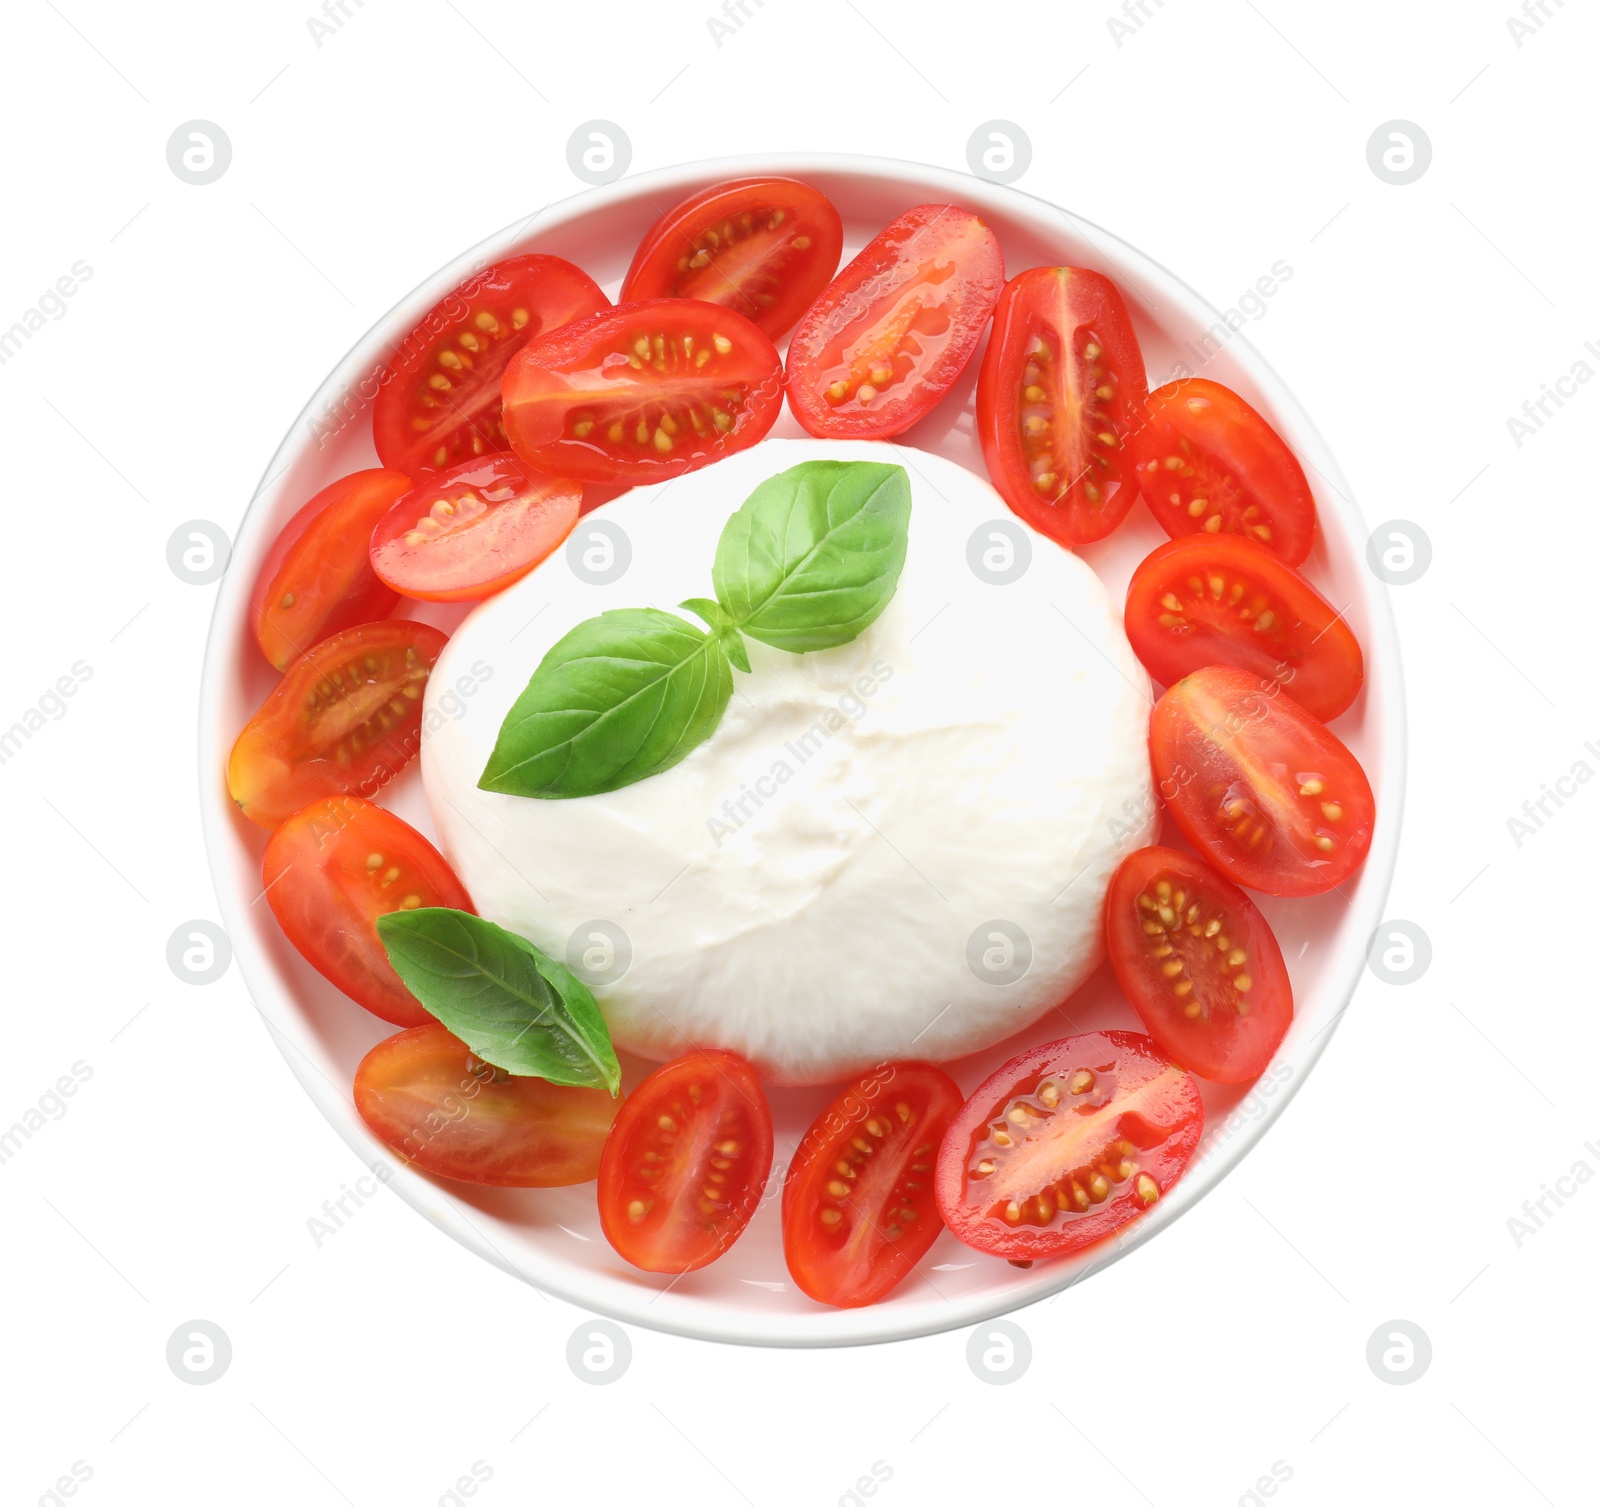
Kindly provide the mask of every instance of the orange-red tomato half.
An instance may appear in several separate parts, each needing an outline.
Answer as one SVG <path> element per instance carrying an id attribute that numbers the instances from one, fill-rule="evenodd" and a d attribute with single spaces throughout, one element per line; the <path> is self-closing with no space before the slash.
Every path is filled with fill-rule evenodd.
<path id="1" fill-rule="evenodd" d="M 644 484 L 683 474 L 755 444 L 771 429 L 782 404 L 782 368 L 773 342 L 752 322 L 732 309 L 689 299 L 654 299 L 610 308 L 529 343 L 509 366 L 504 381 L 504 423 L 513 450 L 531 469 L 586 482 Z"/>
<path id="2" fill-rule="evenodd" d="M 1152 676 L 1165 686 L 1211 664 L 1228 665 L 1279 681 L 1302 707 L 1323 722 L 1331 720 L 1353 704 L 1364 676 L 1362 649 L 1338 610 L 1279 556 L 1263 546 L 1236 535 L 1200 534 L 1176 538 L 1153 551 L 1134 572 L 1126 600 L 1125 627 L 1133 649 Z"/>
<path id="3" fill-rule="evenodd" d="M 1159 1047 L 1179 1065 L 1206 1079 L 1227 1084 L 1252 1080 L 1266 1068 L 1293 1020 L 1293 1000 L 1289 977 L 1277 941 L 1261 912 L 1243 892 L 1192 854 L 1154 845 L 1131 853 L 1116 870 L 1107 894 L 1104 923 L 1108 954 L 1121 987 Z"/>
<path id="4" fill-rule="evenodd" d="M 376 931 L 377 917 L 396 911 L 435 906 L 472 912 L 472 900 L 442 855 L 417 831 L 399 817 L 356 796 L 333 796 L 311 803 L 279 826 L 268 841 L 263 860 L 264 893 L 285 935 L 316 970 L 371 1013 L 401 1026 L 421 1025 L 434 1020 L 395 973 Z"/>
<path id="5" fill-rule="evenodd" d="M 490 265 L 447 294 L 399 343 L 380 375 L 373 416 L 374 442 L 384 465 L 417 476 L 509 448 L 501 415 L 501 382 L 511 358 L 531 339 L 607 307 L 609 301 L 593 279 L 570 262 L 550 255 L 525 253 Z"/>
<path id="6" fill-rule="evenodd" d="M 1164 529 L 1175 538 L 1189 533 L 1237 534 L 1264 545 L 1292 565 L 1299 565 L 1311 551 L 1315 525 L 1315 503 L 1303 470 L 1291 450 L 1264 417 L 1235 392 L 1205 378 L 1188 378 L 1167 385 L 1149 394 L 1144 419 L 1130 445 L 1131 471 L 1151 512 Z"/>
<path id="7" fill-rule="evenodd" d="M 410 762 L 421 746 L 422 691 L 447 637 L 434 627 L 396 618 L 350 629 L 325 640 L 295 662 L 236 740 L 226 768 L 229 792 L 247 818 L 272 829 L 312 801 L 332 795 L 372 795 Z"/>
<path id="8" fill-rule="evenodd" d="M 493 455 L 436 474 L 406 494 L 378 520 L 370 539 L 371 565 L 378 578 L 394 591 L 409 598 L 438 601 L 474 600 L 494 594 L 524 576 L 566 538 L 580 515 L 581 485 L 532 473 L 510 455 Z"/>
<path id="9" fill-rule="evenodd" d="M 364 544 L 373 527 L 395 501 L 412 487 L 409 477 L 397 471 L 370 468 L 339 479 L 317 493 L 285 526 L 267 556 L 251 594 L 250 619 L 258 643 L 269 661 L 280 671 L 324 638 L 350 627 L 387 617 L 397 602 L 396 592 L 375 575 Z"/>
<path id="10" fill-rule="evenodd" d="M 1110 1235 L 1156 1204 L 1177 1183 L 1197 1146 L 1204 1120 L 1197 1080 L 1162 1057 L 1150 1037 L 1124 1030 L 1087 1033 L 1033 1047 L 1003 1065 L 974 1092 L 947 1134 L 937 1164 L 937 1197 L 948 1229 L 969 1246 L 1016 1261 L 1074 1252 Z"/>
<path id="11" fill-rule="evenodd" d="M 620 302 L 670 297 L 692 299 L 728 307 L 750 318 L 774 341 L 788 331 L 822 291 L 838 267 L 844 237 L 838 212 L 823 194 L 798 180 L 773 177 L 728 180 L 696 193 L 667 211 L 644 236 L 622 287 Z"/>
<path id="12" fill-rule="evenodd" d="M 804 429 L 819 437 L 882 439 L 901 433 L 927 414 L 953 385 L 973 355 L 1004 283 L 1003 255 L 996 234 L 973 213 L 949 204 L 924 204 L 911 209 L 890 224 L 845 267 L 800 320 L 788 349 L 786 388 L 791 411 Z"/>
<path id="13" fill-rule="evenodd" d="M 695 1050 L 655 1071 L 628 1096 L 605 1147 L 598 1192 L 601 1225 L 608 1241 L 628 1262 L 647 1271 L 678 1274 L 702 1268 L 726 1252 L 742 1233 L 760 1202 L 770 1171 L 773 1147 L 772 1117 L 753 1066 L 734 1053 L 710 1048 Z"/>
<path id="14" fill-rule="evenodd" d="M 811 1125 L 790 1162 L 783 1193 L 783 1233 L 786 1261 L 797 1286 L 814 1300 L 842 1308 L 878 1302 L 910 1275 L 943 1228 L 934 1192 L 934 1168 L 943 1137 L 963 1104 L 959 1087 L 942 1069 L 918 1061 L 884 1064 L 844 1091 Z"/>
<path id="15" fill-rule="evenodd" d="M 1127 440 L 1142 418 L 1146 384 L 1143 360 L 1126 306 L 1116 287 L 1106 277 L 1086 269 L 1039 267 L 1022 273 L 1007 285 L 997 306 L 978 385 L 978 430 L 990 479 L 1014 511 L 1041 532 L 1069 547 L 1103 538 L 1126 517 L 1138 493 L 1128 482 Z"/>
<path id="16" fill-rule="evenodd" d="M 1152 768 L 1163 801 L 1183 835 L 1214 867 L 1238 884 L 1279 896 L 1321 894 L 1350 878 L 1366 860 L 1375 818 L 1374 796 L 1363 768 L 1348 748 L 1274 681 L 1224 666 L 1211 666 L 1189 675 L 1168 689 L 1152 711 L 1150 741 Z"/>
<path id="17" fill-rule="evenodd" d="M 588 1182 L 597 1176 L 608 1131 L 618 1114 L 619 1102 L 603 1089 L 554 1085 L 536 1077 L 513 1076 L 480 1060 L 442 1025 L 436 1022 L 401 1032 L 376 1045 L 359 1064 L 354 1083 L 354 1102 L 369 1130 L 413 1165 L 437 1176 L 474 1184 L 517 1187 L 556 1187 Z"/>

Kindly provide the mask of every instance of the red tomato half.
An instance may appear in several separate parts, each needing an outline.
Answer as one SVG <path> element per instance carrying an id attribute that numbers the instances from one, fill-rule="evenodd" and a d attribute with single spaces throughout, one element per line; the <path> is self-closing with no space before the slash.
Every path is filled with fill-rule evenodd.
<path id="1" fill-rule="evenodd" d="M 817 1302 L 854 1308 L 879 1301 L 910 1274 L 942 1229 L 933 1188 L 934 1166 L 941 1142 L 962 1104 L 960 1089 L 944 1071 L 921 1062 L 902 1062 L 883 1065 L 842 1093 L 811 1125 L 790 1163 L 783 1194 L 783 1227 L 786 1262 L 798 1287 Z"/>
<path id="2" fill-rule="evenodd" d="M 788 331 L 831 279 L 838 266 L 844 237 L 838 212 L 823 194 L 798 180 L 774 177 L 733 180 L 709 187 L 674 206 L 650 228 L 635 255 L 620 293 L 622 303 L 664 297 L 693 299 L 729 307 L 751 319 L 774 341 Z"/>
<path id="3" fill-rule="evenodd" d="M 438 601 L 473 600 L 492 595 L 523 576 L 567 538 L 579 515 L 582 488 L 576 482 L 557 480 L 531 472 L 510 456 L 499 455 L 469 462 L 433 476 L 403 496 L 377 523 L 370 536 L 371 566 L 380 580 L 405 597 Z"/>
<path id="4" fill-rule="evenodd" d="M 1134 475 L 1151 513 L 1172 537 L 1199 532 L 1239 534 L 1269 547 L 1292 565 L 1299 565 L 1311 551 L 1316 507 L 1305 474 L 1295 456 L 1269 423 L 1237 393 L 1205 378 L 1188 378 L 1167 385 L 1148 395 L 1146 420 L 1130 445 Z"/>
<path id="5" fill-rule="evenodd" d="M 387 617 L 397 602 L 396 594 L 373 573 L 364 544 L 373 527 L 395 501 L 412 487 L 409 478 L 400 472 L 374 468 L 357 472 L 331 483 L 300 509 L 283 529 L 266 558 L 251 595 L 250 618 L 258 642 L 269 661 L 280 671 L 320 640 L 349 627 Z"/>
<path id="6" fill-rule="evenodd" d="M 352 628 L 323 641 L 293 664 L 236 740 L 227 765 L 229 792 L 250 820 L 272 829 L 314 800 L 333 795 L 372 795 L 416 756 L 421 740 L 422 696 L 429 674 L 446 641 L 446 635 L 432 627 L 399 618 Z"/>
<path id="7" fill-rule="evenodd" d="M 293 945 L 325 978 L 375 1015 L 398 1025 L 414 1027 L 434 1020 L 392 969 L 376 929 L 377 917 L 396 911 L 439 906 L 473 912 L 472 900 L 441 854 L 421 834 L 397 816 L 356 796 L 335 796 L 311 803 L 277 828 L 267 844 L 262 867 L 266 897 L 280 925 Z"/>
<path id="8" fill-rule="evenodd" d="M 1106 900 L 1105 931 L 1109 957 L 1121 987 L 1158 1046 L 1179 1065 L 1208 1080 L 1231 1084 L 1254 1079 L 1266 1068 L 1293 1019 L 1292 989 L 1281 952 L 1267 922 L 1247 896 L 1193 855 L 1155 845 L 1130 854 L 1114 873 Z"/>
<path id="9" fill-rule="evenodd" d="M 1155 549 L 1135 571 L 1126 599 L 1125 626 L 1131 645 L 1145 667 L 1160 684 L 1170 685 L 1191 672 L 1213 664 L 1233 666 L 1281 682 L 1303 708 L 1322 721 L 1330 721 L 1351 706 L 1363 682 L 1363 658 L 1359 644 L 1337 610 L 1296 571 L 1264 546 L 1238 536 L 1201 534 L 1175 539 Z"/>
<path id="10" fill-rule="evenodd" d="M 1127 438 L 1141 418 L 1146 389 L 1143 359 L 1123 298 L 1109 279 L 1086 269 L 1038 267 L 1014 277 L 1000 297 L 978 384 L 978 427 L 990 480 L 1015 512 L 1041 532 L 1069 547 L 1105 537 L 1125 518 L 1138 493 L 1124 480 Z"/>
<path id="11" fill-rule="evenodd" d="M 731 309 L 686 299 L 659 299 L 620 305 L 529 343 L 506 372 L 504 388 L 506 432 L 517 455 L 536 471 L 585 481 L 647 483 L 686 473 L 757 443 L 773 425 L 782 404 L 782 366 L 772 342 L 756 325 Z"/>
<path id="12" fill-rule="evenodd" d="M 1371 787 L 1360 764 L 1340 740 L 1279 688 L 1278 681 L 1215 665 L 1186 676 L 1165 693 L 1152 711 L 1150 741 L 1152 766 L 1162 798 L 1184 837 L 1215 866 L 1237 883 L 1272 894 L 1298 896 L 1326 892 L 1350 877 L 1363 863 L 1370 844 L 1375 808 Z"/>
<path id="13" fill-rule="evenodd" d="M 976 215 L 952 205 L 924 204 L 905 212 L 868 244 L 840 273 L 804 315 L 788 346 L 786 387 L 791 411 L 805 430 L 819 437 L 882 439 L 899 434 L 921 419 L 954 384 L 973 354 L 1004 283 L 1003 255 L 996 234 Z"/>
<path id="14" fill-rule="evenodd" d="M 619 1102 L 603 1089 L 554 1085 L 540 1078 L 509 1075 L 477 1058 L 437 1021 L 396 1034 L 375 1046 L 359 1064 L 354 1083 L 354 1104 L 370 1131 L 411 1163 L 434 1175 L 474 1184 L 519 1187 L 556 1187 L 588 1182 L 597 1176 L 607 1134 L 618 1113 Z"/>
<path id="15" fill-rule="evenodd" d="M 374 442 L 384 464 L 414 476 L 508 448 L 501 412 L 501 381 L 509 361 L 531 339 L 609 306 L 598 285 L 578 267 L 556 256 L 528 254 L 508 258 L 483 269 L 447 295 L 404 337 L 382 372 L 374 410 Z"/>
<path id="16" fill-rule="evenodd" d="M 719 1049 L 697 1049 L 655 1071 L 630 1094 L 608 1140 L 601 1166 L 598 1196 L 602 1228 L 609 1242 L 630 1264 L 653 1272 L 682 1273 L 703 1267 L 724 1253 L 744 1230 L 760 1201 L 770 1170 L 773 1147 L 772 1118 L 754 1068 L 740 1056 Z"/>
<path id="17" fill-rule="evenodd" d="M 1014 1260 L 1058 1255 L 1083 1249 L 1134 1220 L 1177 1183 L 1198 1143 L 1204 1119 L 1197 1080 L 1161 1057 L 1150 1037 L 1124 1030 L 1088 1033 L 1030 1048 L 994 1072 L 969 1099 L 944 1140 L 937 1166 L 937 1196 L 947 1227 L 968 1246 Z"/>

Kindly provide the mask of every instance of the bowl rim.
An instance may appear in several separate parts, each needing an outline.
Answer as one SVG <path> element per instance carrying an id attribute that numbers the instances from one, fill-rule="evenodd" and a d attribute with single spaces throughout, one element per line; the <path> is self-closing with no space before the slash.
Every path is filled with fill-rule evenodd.
<path id="1" fill-rule="evenodd" d="M 225 880 L 237 838 L 227 799 L 206 778 L 215 761 L 220 694 L 236 626 L 253 583 L 232 567 L 244 548 L 255 559 L 270 507 L 269 491 L 307 444 L 310 419 L 373 365 L 373 353 L 477 268 L 552 228 L 648 194 L 682 195 L 710 180 L 757 175 L 848 175 L 945 194 L 953 201 L 1050 224 L 1055 216 L 1083 240 L 1108 246 L 1111 259 L 1151 269 L 1186 303 L 1184 312 L 1211 325 L 1225 315 L 1167 267 L 1113 233 L 1037 194 L 945 167 L 879 156 L 836 153 L 761 153 L 704 159 L 639 173 L 557 199 L 466 249 L 395 302 L 346 351 L 293 420 L 264 470 L 239 522 L 208 624 L 197 713 L 198 794 L 207 862 L 222 918 L 251 1001 L 290 1069 L 324 1117 L 365 1164 L 388 1161 L 385 1184 L 433 1224 L 479 1256 L 537 1289 L 619 1322 L 695 1339 L 785 1348 L 822 1348 L 896 1341 L 967 1328 L 1051 1299 L 1142 1245 L 1217 1186 L 1278 1120 L 1318 1061 L 1353 998 L 1390 890 L 1399 847 L 1404 802 L 1407 736 L 1402 655 L 1393 611 L 1382 583 L 1367 575 L 1361 597 L 1368 618 L 1369 662 L 1383 665 L 1382 675 L 1368 678 L 1368 718 L 1381 730 L 1375 782 L 1384 793 L 1367 858 L 1349 904 L 1360 949 L 1346 942 L 1319 991 L 1337 1005 L 1328 1022 L 1296 1055 L 1295 1069 L 1261 1114 L 1208 1150 L 1204 1141 L 1173 1194 L 1118 1235 L 1075 1258 L 1052 1262 L 1039 1285 L 1023 1293 L 998 1288 L 911 1309 L 884 1305 L 756 1316 L 703 1300 L 656 1309 L 657 1288 L 627 1288 L 597 1268 L 589 1280 L 526 1270 L 496 1246 L 444 1185 L 414 1171 L 371 1137 L 353 1107 L 288 1039 L 295 1001 L 252 932 L 246 910 Z M 1352 545 L 1366 537 L 1367 523 L 1321 433 L 1280 375 L 1239 329 L 1228 344 L 1231 355 L 1272 398 L 1274 413 L 1320 453 L 1314 468 L 1334 496 L 1330 503 Z"/>

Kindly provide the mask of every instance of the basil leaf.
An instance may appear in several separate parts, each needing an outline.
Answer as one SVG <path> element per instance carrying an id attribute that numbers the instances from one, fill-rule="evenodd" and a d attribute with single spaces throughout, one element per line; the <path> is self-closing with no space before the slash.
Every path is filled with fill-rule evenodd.
<path id="1" fill-rule="evenodd" d="M 713 629 L 719 645 L 734 667 L 746 673 L 752 672 L 748 651 L 731 616 L 717 601 L 703 598 L 691 598 L 678 605 L 697 614 Z"/>
<path id="2" fill-rule="evenodd" d="M 731 669 L 718 640 L 675 615 L 656 609 L 617 609 L 581 623 L 550 649 L 505 719 L 478 788 L 532 798 L 565 799 L 615 790 L 671 768 L 715 731 L 732 693 Z"/>
<path id="3" fill-rule="evenodd" d="M 813 461 L 800 464 L 762 482 L 723 528 L 712 573 L 716 595 L 740 631 L 767 644 L 793 653 L 828 648 L 850 642 L 879 616 L 894 593 L 905 559 L 911 502 L 909 478 L 902 466 L 870 461 Z"/>
<path id="4" fill-rule="evenodd" d="M 475 915 L 447 908 L 423 908 L 380 915 L 376 928 L 393 967 L 421 1004 L 483 1061 L 514 1075 L 540 1077 L 554 1084 L 606 1088 L 615 1098 L 620 1084 L 620 1070 L 606 1024 L 589 989 L 565 967 L 525 939 Z"/>

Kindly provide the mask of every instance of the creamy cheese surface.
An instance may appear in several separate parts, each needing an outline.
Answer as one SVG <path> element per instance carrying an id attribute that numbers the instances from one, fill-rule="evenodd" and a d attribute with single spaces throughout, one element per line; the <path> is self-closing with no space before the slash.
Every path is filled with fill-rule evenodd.
<path id="1" fill-rule="evenodd" d="M 778 439 L 658 487 L 639 488 L 581 519 L 570 541 L 522 581 L 476 608 L 451 638 L 426 691 L 422 775 L 442 846 L 482 915 L 527 937 L 589 980 L 620 1048 L 663 1061 L 698 1043 L 737 1050 L 776 1083 L 834 1083 L 887 1058 L 948 1060 L 1008 1037 L 1066 998 L 1098 964 L 1103 893 L 1119 857 L 1152 839 L 1155 818 L 1146 745 L 1150 687 L 1100 581 L 1082 560 L 1025 526 L 981 477 L 929 453 L 878 443 Z M 809 459 L 893 461 L 907 467 L 913 499 L 907 560 L 896 595 L 878 621 L 849 646 L 797 656 L 748 640 L 752 673 L 734 672 L 734 694 L 718 731 L 672 770 L 612 793 L 563 801 L 525 799 L 475 788 L 506 714 L 546 651 L 578 622 L 613 607 L 663 607 L 711 593 L 711 567 L 722 526 L 762 479 Z"/>

